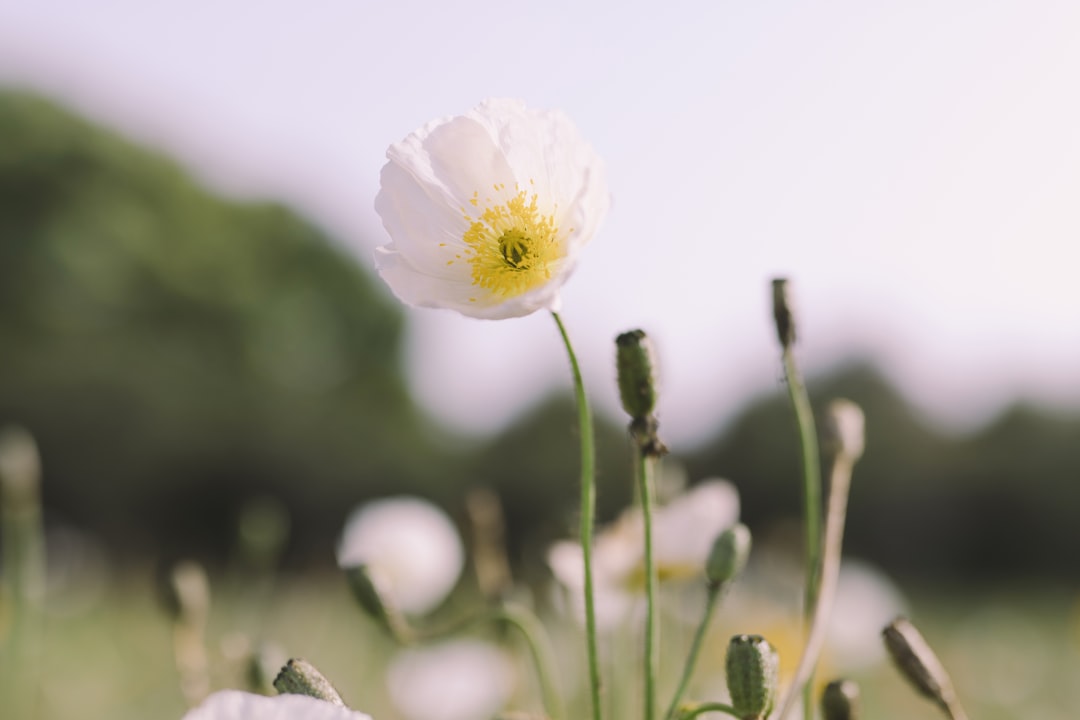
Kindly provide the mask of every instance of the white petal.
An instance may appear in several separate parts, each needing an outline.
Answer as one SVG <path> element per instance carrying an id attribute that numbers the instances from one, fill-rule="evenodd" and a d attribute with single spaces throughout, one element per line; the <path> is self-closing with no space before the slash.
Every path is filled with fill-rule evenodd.
<path id="1" fill-rule="evenodd" d="M 420 307 L 452 309 L 470 317 L 481 319 L 502 319 L 525 316 L 539 309 L 558 311 L 560 299 L 557 284 L 552 282 L 530 293 L 506 300 L 494 297 L 484 289 L 474 287 L 469 280 L 436 276 L 421 271 L 414 267 L 391 245 L 376 249 L 375 257 L 377 270 L 398 298 L 409 305 Z"/>
<path id="2" fill-rule="evenodd" d="M 198 706 L 184 715 L 183 720 L 371 720 L 370 716 L 311 697 L 292 694 L 269 697 L 233 690 L 226 690 L 212 694 Z"/>
<path id="3" fill-rule="evenodd" d="M 477 641 L 459 640 L 421 649 L 408 650 L 400 654 L 390 666 L 387 679 L 391 698 L 403 715 L 411 720 L 476 720 L 493 717 L 503 708 L 512 693 L 514 679 L 511 665 L 507 658 L 495 648 Z"/>
<path id="4" fill-rule="evenodd" d="M 375 255 L 379 272 L 400 299 L 416 306 L 449 308 L 475 318 L 499 319 L 526 315 L 540 309 L 558 310 L 559 290 L 575 269 L 578 250 L 592 238 L 609 204 L 602 162 L 562 113 L 531 111 L 518 101 L 489 100 L 464 116 L 433 121 L 390 148 L 375 206 L 392 241 Z M 535 195 L 538 207 L 544 215 L 554 213 L 563 255 L 544 284 L 524 294 L 509 298 L 472 285 L 472 268 L 463 238 L 471 220 L 490 207 L 503 205 L 520 191 Z"/>
<path id="5" fill-rule="evenodd" d="M 578 249 L 592 239 L 610 205 L 604 164 L 591 146 L 584 141 L 576 127 L 562 111 L 529 111 L 520 101 L 504 100 L 487 100 L 472 113 L 481 122 L 487 122 L 490 131 L 498 140 L 522 188 L 534 181 L 537 192 L 559 206 L 557 216 L 561 228 L 569 232 L 572 251 Z"/>
<path id="6" fill-rule="evenodd" d="M 710 480 L 702 482 L 657 511 L 654 522 L 655 552 L 658 563 L 690 567 L 703 567 L 715 538 L 723 531 L 739 520 L 739 499 L 737 490 L 731 483 L 721 480 Z"/>
<path id="7" fill-rule="evenodd" d="M 489 129 L 470 116 L 459 116 L 429 125 L 410 135 L 402 142 L 391 146 L 387 153 L 388 159 L 414 176 L 419 182 L 432 185 L 444 191 L 459 206 L 469 207 L 469 201 L 477 192 L 482 199 L 494 193 L 496 185 L 514 186 L 516 178 L 502 149 L 497 144 Z"/>
<path id="8" fill-rule="evenodd" d="M 422 613 L 429 611 L 441 602 L 456 584 L 464 563 L 464 550 L 456 528 L 442 510 L 420 498 L 400 497 L 371 502 L 355 510 L 348 518 L 338 553 L 338 562 L 343 568 L 367 563 L 387 581 L 392 601 L 405 612 Z"/>
<path id="9" fill-rule="evenodd" d="M 459 205 L 437 185 L 424 184 L 400 165 L 387 163 L 381 173 L 381 188 L 375 200 L 375 207 L 387 232 L 393 239 L 392 247 L 406 258 L 417 269 L 433 276 L 470 281 L 471 268 L 466 255 L 466 246 L 462 238 L 469 225 Z"/>

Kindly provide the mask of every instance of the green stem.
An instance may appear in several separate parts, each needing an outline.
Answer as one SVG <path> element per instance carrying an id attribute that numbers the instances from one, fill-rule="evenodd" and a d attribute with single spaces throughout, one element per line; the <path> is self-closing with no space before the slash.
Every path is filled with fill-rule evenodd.
<path id="1" fill-rule="evenodd" d="M 602 720 L 601 695 L 600 689 L 601 683 L 596 623 L 592 565 L 592 548 L 595 507 L 595 459 L 593 422 L 578 362 L 565 327 L 559 315 L 551 312 L 567 351 L 571 368 L 578 411 L 580 444 L 581 479 L 580 524 L 580 540 L 583 554 L 586 636 L 593 720 Z"/>
<path id="2" fill-rule="evenodd" d="M 674 720 L 677 716 L 678 705 L 692 677 L 701 648 L 713 615 L 722 586 L 718 584 L 708 587 L 708 593 L 705 609 L 694 636 L 683 670 L 682 676 L 678 686 L 665 714 L 665 720 Z"/>
<path id="3" fill-rule="evenodd" d="M 715 702 L 707 702 L 695 706 L 679 715 L 679 720 L 689 720 L 707 712 L 722 712 L 738 719 L 739 716 L 734 708 L 726 704 Z"/>
<path id="4" fill-rule="evenodd" d="M 805 531 L 805 555 L 806 583 L 804 599 L 804 624 L 808 633 L 815 612 L 820 588 L 820 577 L 819 570 L 822 541 L 821 477 L 817 435 L 812 410 L 807 392 L 800 375 L 790 344 L 783 351 L 783 363 L 790 398 L 796 418 L 800 445 L 803 480 L 803 490 L 802 494 Z M 813 706 L 811 673 L 803 688 L 804 709 L 808 714 Z"/>
<path id="5" fill-rule="evenodd" d="M 658 577 L 653 555 L 653 543 L 652 524 L 654 508 L 654 471 L 655 459 L 646 452 L 640 450 L 636 463 L 638 486 L 643 517 L 644 551 L 644 567 L 646 598 L 646 608 L 644 652 L 644 720 L 653 720 L 656 706 L 655 695 L 655 684 L 659 669 L 659 627 L 657 623 L 657 599 Z"/>
<path id="6" fill-rule="evenodd" d="M 806 704 L 814 667 L 824 645 L 837 584 L 841 561 L 843 536 L 853 464 L 849 457 L 840 454 L 834 461 L 830 478 L 828 508 L 825 523 L 825 538 L 823 555 L 821 560 L 819 594 L 813 618 L 809 628 L 807 640 L 793 677 L 791 686 L 778 705 L 777 720 L 783 720 L 793 704 L 800 683 L 806 683 L 803 687 L 803 699 Z"/>
<path id="7" fill-rule="evenodd" d="M 561 696 L 555 685 L 553 670 L 555 666 L 554 654 L 542 626 L 537 618 L 529 611 L 509 604 L 496 614 L 498 618 L 516 628 L 525 640 L 532 657 L 540 687 L 545 713 L 550 720 L 567 717 Z"/>

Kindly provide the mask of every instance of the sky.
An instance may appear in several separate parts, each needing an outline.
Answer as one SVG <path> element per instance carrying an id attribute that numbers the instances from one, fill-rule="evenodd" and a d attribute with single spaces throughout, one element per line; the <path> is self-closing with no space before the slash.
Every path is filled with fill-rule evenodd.
<path id="1" fill-rule="evenodd" d="M 387 146 L 432 119 L 465 112 L 486 97 L 513 97 L 566 112 L 606 162 L 614 207 L 563 293 L 563 314 L 599 408 L 615 412 L 613 338 L 627 329 L 644 328 L 656 342 L 661 368 L 660 421 L 666 440 L 677 448 L 703 440 L 754 397 L 780 387 L 780 368 L 770 313 L 769 281 L 777 275 L 792 277 L 800 320 L 799 358 L 812 376 L 850 357 L 873 358 L 935 423 L 969 428 L 1019 395 L 1060 406 L 1080 404 L 1080 81 L 1080 3 L 1009 0 L 668 2 L 366 1 L 172 0 L 0 0 L 0 83 L 35 89 L 174 157 L 208 186 L 234 197 L 283 200 L 318 223 L 373 270 L 372 250 L 389 241 L 372 206 Z M 552 388 L 569 388 L 567 364 L 553 321 L 543 314 L 507 321 L 477 321 L 436 310 L 408 310 L 408 375 L 415 395 L 436 417 L 466 432 L 490 432 Z"/>

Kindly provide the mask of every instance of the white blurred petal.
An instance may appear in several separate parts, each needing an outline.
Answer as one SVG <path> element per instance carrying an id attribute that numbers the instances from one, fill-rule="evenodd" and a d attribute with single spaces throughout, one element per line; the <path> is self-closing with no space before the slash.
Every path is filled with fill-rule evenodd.
<path id="1" fill-rule="evenodd" d="M 662 581 L 674 581 L 700 576 L 713 543 L 720 533 L 738 521 L 740 507 L 737 489 L 725 480 L 706 480 L 655 511 L 653 521 L 654 555 Z M 632 608 L 634 597 L 643 590 L 644 564 L 643 518 L 639 507 L 625 510 L 616 522 L 598 532 L 594 539 L 592 560 L 598 624 L 613 629 Z M 583 615 L 584 566 L 580 544 L 570 541 L 560 541 L 549 549 L 547 560 L 555 579 L 568 590 L 579 616 Z"/>
<path id="2" fill-rule="evenodd" d="M 185 714 L 182 720 L 371 720 L 370 716 L 311 697 L 292 694 L 269 697 L 235 690 L 225 690 L 212 694 L 197 707 Z"/>
<path id="3" fill-rule="evenodd" d="M 478 641 L 458 640 L 434 646 L 404 651 L 391 663 L 387 678 L 391 699 L 402 715 L 411 720 L 488 720 L 503 708 L 513 692 L 514 676 L 509 660 L 496 648 Z"/>
<path id="4" fill-rule="evenodd" d="M 841 566 L 826 642 L 827 653 L 839 672 L 848 672 L 878 663 L 886 656 L 880 636 L 882 629 L 897 616 L 905 612 L 906 602 L 896 585 L 880 570 L 866 563 L 846 559 Z"/>
<path id="5" fill-rule="evenodd" d="M 456 527 L 442 510 L 421 498 L 399 497 L 374 501 L 358 508 L 348 517 L 338 552 L 338 562 L 341 567 L 351 567 L 363 564 L 370 566 L 387 585 L 386 590 L 399 608 L 408 613 L 424 613 L 438 605 L 454 587 L 463 568 L 464 550 Z"/>

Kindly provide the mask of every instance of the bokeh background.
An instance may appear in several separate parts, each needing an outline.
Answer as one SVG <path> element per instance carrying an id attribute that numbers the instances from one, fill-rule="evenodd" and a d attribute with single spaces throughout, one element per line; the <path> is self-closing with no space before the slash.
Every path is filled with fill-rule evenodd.
<path id="1" fill-rule="evenodd" d="M 794 277 L 801 320 L 800 353 L 816 403 L 849 396 L 867 412 L 868 453 L 856 472 L 846 548 L 894 577 L 943 631 L 955 617 L 1021 617 L 1029 643 L 1077 660 L 1080 490 L 1080 212 L 1080 8 L 1072 3 L 663 3 L 323 2 L 143 3 L 132 0 L 0 2 L 0 424 L 25 426 L 38 441 L 44 464 L 43 500 L 54 570 L 107 578 L 96 603 L 140 603 L 156 570 L 189 556 L 225 573 L 235 560 L 241 521 L 254 502 L 285 508 L 289 531 L 279 566 L 294 574 L 328 570 L 346 512 L 368 498 L 407 493 L 431 498 L 461 520 L 467 489 L 495 488 L 505 506 L 511 560 L 527 577 L 541 577 L 544 548 L 573 529 L 578 463 L 564 357 L 549 317 L 487 323 L 400 306 L 374 274 L 370 251 L 387 240 L 372 207 L 386 147 L 431 118 L 463 112 L 486 96 L 511 96 L 566 111 L 607 162 L 614 211 L 564 292 L 565 314 L 599 411 L 601 517 L 608 520 L 630 501 L 628 445 L 615 402 L 612 341 L 619 332 L 641 326 L 657 341 L 662 373 L 661 428 L 687 478 L 729 477 L 740 490 L 744 522 L 782 545 L 798 509 L 796 441 L 784 399 L 768 304 L 768 282 L 776 274 Z M 142 706 L 102 700 L 109 713 L 144 712 L 158 695 L 148 689 Z M 1065 716 L 1075 694 L 1043 703 L 1044 717 Z M 1042 684 L 1000 704 L 1036 702 Z"/>

